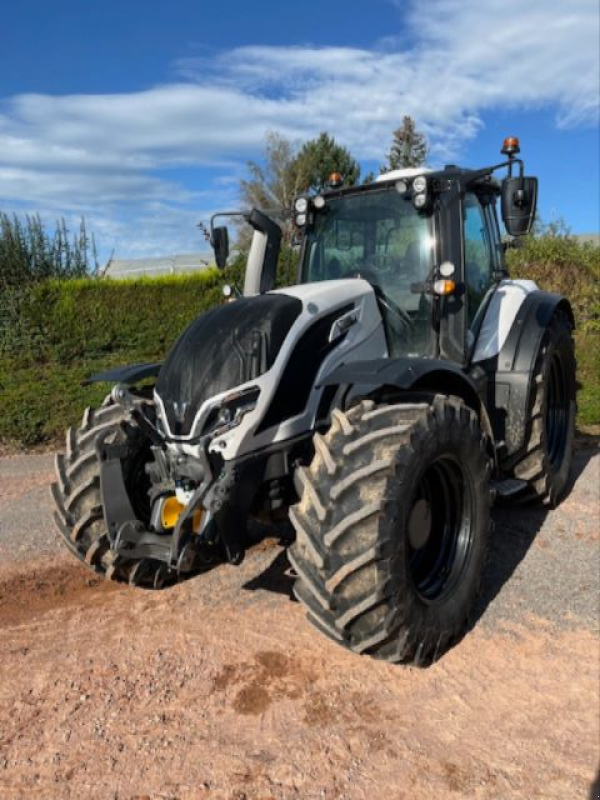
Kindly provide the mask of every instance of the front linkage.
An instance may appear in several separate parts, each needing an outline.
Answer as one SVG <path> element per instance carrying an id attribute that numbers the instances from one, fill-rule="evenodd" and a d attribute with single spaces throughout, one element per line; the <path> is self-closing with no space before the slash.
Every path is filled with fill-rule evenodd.
<path id="1" fill-rule="evenodd" d="M 209 456 L 210 435 L 204 437 L 195 469 L 197 484 L 171 532 L 155 532 L 136 515 L 126 483 L 123 466 L 128 453 L 128 441 L 109 441 L 112 431 L 108 429 L 97 434 L 94 445 L 99 467 L 100 496 L 107 536 L 113 556 L 111 572 L 116 578 L 121 567 L 131 567 L 133 562 L 152 567 L 154 571 L 160 566 L 161 583 L 178 580 L 182 575 L 200 572 L 224 560 L 235 565 L 240 564 L 245 556 L 247 517 L 267 472 L 274 473 L 273 464 L 287 461 L 287 457 L 271 447 L 227 464 L 216 455 Z M 169 477 L 162 439 L 156 427 L 141 409 L 136 397 L 126 387 L 116 386 L 112 393 L 112 400 L 121 407 L 131 422 L 151 443 L 154 459 L 144 466 L 151 479 L 150 499 L 152 504 L 161 494 L 172 495 L 172 488 L 165 488 Z M 194 516 L 200 508 L 203 514 L 200 530 L 194 530 Z M 306 436 L 292 447 L 301 447 Z"/>
<path id="2" fill-rule="evenodd" d="M 96 451 L 100 464 L 100 489 L 106 526 L 111 549 L 115 553 L 114 565 L 116 569 L 126 562 L 148 560 L 164 563 L 163 577 L 175 579 L 184 573 L 196 572 L 221 560 L 223 554 L 216 545 L 218 539 L 223 542 L 226 559 L 232 563 L 239 563 L 244 555 L 243 539 L 239 531 L 229 526 L 218 526 L 218 519 L 224 516 L 236 479 L 235 469 L 224 471 L 216 481 L 210 471 L 209 459 L 205 459 L 206 471 L 204 480 L 194 492 L 188 505 L 179 517 L 171 535 L 149 531 L 133 510 L 126 488 L 122 466 L 127 447 L 126 443 L 107 443 L 105 434 L 100 434 L 95 443 Z M 202 530 L 198 535 L 194 533 L 192 527 L 194 513 L 201 505 L 204 509 L 206 517 Z"/>

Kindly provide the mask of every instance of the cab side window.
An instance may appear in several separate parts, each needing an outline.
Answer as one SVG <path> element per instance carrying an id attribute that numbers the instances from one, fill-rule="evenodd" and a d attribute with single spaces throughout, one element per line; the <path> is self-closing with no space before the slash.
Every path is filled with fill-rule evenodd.
<path id="1" fill-rule="evenodd" d="M 477 196 L 472 193 L 466 193 L 463 204 L 463 220 L 465 271 L 468 323 L 470 327 L 482 301 L 493 281 L 495 258 L 493 251 L 490 233 L 487 222 L 488 218 Z"/>

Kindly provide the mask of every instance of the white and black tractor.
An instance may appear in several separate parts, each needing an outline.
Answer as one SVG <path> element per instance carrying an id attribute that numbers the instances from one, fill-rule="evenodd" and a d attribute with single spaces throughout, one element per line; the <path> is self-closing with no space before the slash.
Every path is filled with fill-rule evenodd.
<path id="1" fill-rule="evenodd" d="M 162 363 L 127 366 L 89 378 L 114 384 L 102 407 L 86 410 L 80 427 L 67 432 L 66 451 L 56 458 L 56 520 L 68 549 L 97 573 L 116 580 L 158 589 L 224 561 L 239 564 L 249 543 L 248 520 L 288 515 L 296 534 L 287 554 L 295 577 L 294 593 L 317 628 L 351 650 L 395 662 L 431 663 L 463 635 L 480 585 L 490 533 L 490 505 L 497 496 L 531 497 L 553 506 L 568 487 L 576 405 L 573 315 L 568 299 L 542 291 L 531 281 L 509 279 L 495 205 L 511 238 L 528 233 L 535 213 L 538 180 L 525 176 L 517 138 L 504 141 L 504 163 L 480 169 L 402 170 L 381 175 L 373 184 L 345 188 L 333 179 L 325 193 L 297 198 L 293 211 L 300 247 L 297 285 L 274 289 L 282 229 L 258 209 L 242 215 L 254 230 L 241 295 L 198 316 L 180 336 Z M 228 253 L 227 227 L 214 225 L 210 226 L 218 266 L 224 266 Z M 492 177 L 499 168 L 507 171 L 502 181 Z"/>

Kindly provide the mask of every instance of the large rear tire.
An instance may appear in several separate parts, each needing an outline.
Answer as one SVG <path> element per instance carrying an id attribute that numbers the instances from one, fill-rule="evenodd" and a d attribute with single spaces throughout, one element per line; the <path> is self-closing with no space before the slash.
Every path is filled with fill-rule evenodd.
<path id="1" fill-rule="evenodd" d="M 572 463 L 576 408 L 576 365 L 571 322 L 563 312 L 557 311 L 544 335 L 534 370 L 528 416 L 524 458 L 514 467 L 514 476 L 529 483 L 528 498 L 536 498 L 546 504 L 555 506 L 563 494 L 567 486 Z"/>
<path id="2" fill-rule="evenodd" d="M 346 412 L 333 411 L 331 429 L 323 436 L 315 434 L 315 455 L 310 467 L 296 471 L 301 500 L 289 513 L 297 535 L 289 553 L 290 561 L 297 574 L 294 594 L 306 606 L 308 619 L 330 637 L 353 650 L 395 662 L 431 663 L 462 635 L 479 588 L 487 548 L 490 524 L 490 460 L 476 414 L 457 398 L 438 396 L 422 402 L 383 406 L 366 401 Z"/>
<path id="3" fill-rule="evenodd" d="M 99 434 L 106 435 L 106 441 L 127 444 L 127 453 L 122 462 L 125 484 L 136 515 L 145 523 L 149 523 L 150 507 L 148 492 L 150 485 L 145 466 L 151 458 L 150 443 L 137 426 L 128 420 L 125 410 L 112 402 L 109 396 L 99 410 L 88 408 L 78 429 L 69 429 L 66 436 L 66 452 L 55 457 L 57 481 L 50 486 L 56 506 L 54 517 L 66 547 L 89 568 L 106 578 L 159 588 L 168 578 L 164 564 L 146 559 L 127 562 L 116 567 L 114 554 L 111 549 L 103 513 L 100 489 L 100 464 L 95 448 L 95 441 Z"/>

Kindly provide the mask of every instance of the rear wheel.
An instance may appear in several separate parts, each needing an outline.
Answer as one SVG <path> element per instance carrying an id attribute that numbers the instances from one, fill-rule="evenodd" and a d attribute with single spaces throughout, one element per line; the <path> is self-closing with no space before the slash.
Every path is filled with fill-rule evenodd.
<path id="1" fill-rule="evenodd" d="M 309 468 L 297 471 L 301 501 L 290 511 L 297 538 L 290 550 L 290 560 L 298 575 L 294 591 L 307 610 L 309 619 L 326 634 L 357 652 L 393 661 L 431 663 L 462 634 L 480 583 L 489 534 L 489 459 L 476 414 L 458 399 L 438 396 L 422 403 L 377 406 L 367 400 L 346 413 L 334 410 L 329 433 L 315 436 L 315 456 Z"/>
<path id="2" fill-rule="evenodd" d="M 566 315 L 559 311 L 552 320 L 544 336 L 534 370 L 527 426 L 526 455 L 514 468 L 514 476 L 529 483 L 529 496 L 554 506 L 565 491 L 571 470 L 576 408 L 576 365 L 572 335 L 572 325 Z"/>
<path id="3" fill-rule="evenodd" d="M 164 584 L 168 577 L 164 564 L 147 559 L 132 561 L 115 567 L 103 513 L 100 489 L 100 465 L 95 448 L 95 441 L 99 434 L 107 435 L 106 441 L 127 444 L 127 453 L 122 460 L 123 473 L 127 492 L 137 517 L 145 524 L 149 523 L 150 512 L 149 489 L 151 484 L 144 468 L 151 458 L 150 443 L 136 425 L 126 420 L 126 412 L 108 398 L 100 409 L 86 409 L 80 428 L 67 431 L 65 454 L 57 454 L 55 462 L 57 480 L 51 487 L 56 506 L 55 521 L 68 549 L 88 567 L 105 577 L 158 588 Z"/>

